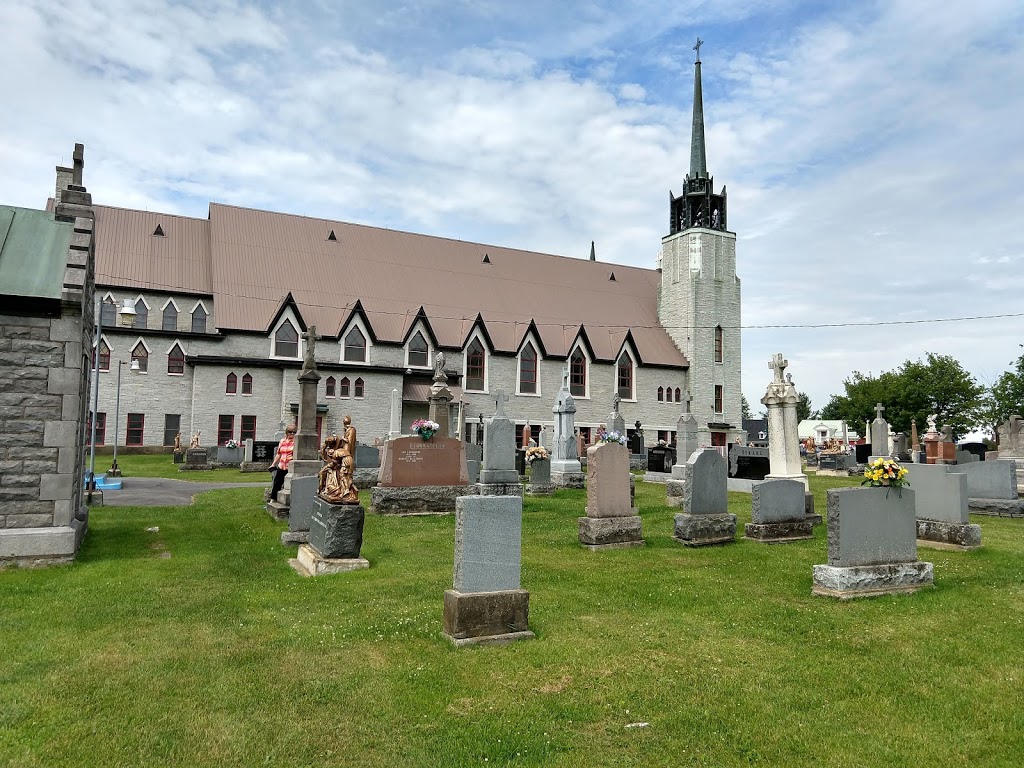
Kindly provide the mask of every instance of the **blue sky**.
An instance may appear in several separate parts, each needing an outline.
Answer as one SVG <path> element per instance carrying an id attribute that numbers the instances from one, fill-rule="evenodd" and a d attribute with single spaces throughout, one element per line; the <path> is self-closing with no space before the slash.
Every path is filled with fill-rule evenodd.
<path id="1" fill-rule="evenodd" d="M 86 183 L 98 203 L 204 216 L 211 200 L 587 258 L 591 239 L 603 261 L 654 267 L 666 225 L 668 189 L 679 191 L 688 166 L 694 40 L 701 36 L 709 170 L 729 191 L 730 226 L 736 233 L 746 327 L 905 321 L 1024 312 L 1024 142 L 1024 5 L 1011 0 L 846 2 L 840 3 L 758 0 L 602 2 L 330 2 L 169 4 L 158 0 L 25 0 L 0 6 L 0 63 L 9 74 L 0 119 L 0 202 L 39 208 L 52 191 L 54 165 L 68 161 L 76 140 L 86 144 Z M 990 383 L 1020 352 L 1024 316 L 994 320 L 864 327 L 744 329 L 744 392 L 755 409 L 770 377 L 766 362 L 777 350 L 786 354 L 797 385 L 821 407 L 853 370 L 878 373 L 930 352 L 954 355 L 983 383 Z"/>

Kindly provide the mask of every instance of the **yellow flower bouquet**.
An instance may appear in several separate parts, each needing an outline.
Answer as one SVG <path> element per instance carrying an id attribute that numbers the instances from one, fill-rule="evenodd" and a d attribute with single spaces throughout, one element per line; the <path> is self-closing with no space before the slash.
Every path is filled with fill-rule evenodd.
<path id="1" fill-rule="evenodd" d="M 878 458 L 871 462 L 864 471 L 864 479 L 861 484 L 873 487 L 899 488 L 911 485 L 906 478 L 909 472 L 897 462 L 888 458 Z"/>

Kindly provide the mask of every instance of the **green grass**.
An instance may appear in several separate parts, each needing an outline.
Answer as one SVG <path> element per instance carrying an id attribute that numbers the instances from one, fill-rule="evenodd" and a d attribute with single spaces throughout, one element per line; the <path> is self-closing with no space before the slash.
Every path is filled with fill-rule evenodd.
<path id="1" fill-rule="evenodd" d="M 723 547 L 688 549 L 671 540 L 673 511 L 664 506 L 664 485 L 636 484 L 647 547 L 594 553 L 579 548 L 575 520 L 583 512 L 584 492 L 563 490 L 551 499 L 525 499 L 522 584 L 531 594 L 530 624 L 538 638 L 499 648 L 454 649 L 440 635 L 443 591 L 451 586 L 454 519 L 367 517 L 363 551 L 372 569 L 312 580 L 296 577 L 277 538 L 282 527 L 263 512 L 258 488 L 211 492 L 187 508 L 94 508 L 88 536 L 76 564 L 58 569 L 0 572 L 0 764 L 16 766 L 257 766 L 537 766 L 1019 766 L 1024 748 L 1024 527 L 1020 521 L 982 517 L 984 548 L 972 553 L 921 550 L 935 564 L 936 588 L 915 595 L 842 602 L 810 596 L 812 564 L 825 562 L 824 529 L 810 542 L 771 546 L 744 541 Z M 855 484 L 856 479 L 811 478 L 821 511 L 826 487 Z M 741 526 L 749 520 L 750 495 L 729 494 Z"/>
<path id="2" fill-rule="evenodd" d="M 118 456 L 118 464 L 124 477 L 153 477 L 177 479 L 195 482 L 269 482 L 269 472 L 243 473 L 237 469 L 225 468 L 209 470 L 199 470 L 179 471 L 180 464 L 174 464 L 170 454 L 130 454 Z M 96 456 L 96 472 L 98 477 L 111 467 L 112 456 Z"/>

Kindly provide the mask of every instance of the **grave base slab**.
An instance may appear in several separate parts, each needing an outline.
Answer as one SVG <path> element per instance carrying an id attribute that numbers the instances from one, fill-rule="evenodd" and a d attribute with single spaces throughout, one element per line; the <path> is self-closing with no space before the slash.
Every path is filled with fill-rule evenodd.
<path id="1" fill-rule="evenodd" d="M 917 524 L 917 538 L 919 546 L 966 551 L 980 548 L 982 544 L 981 537 L 981 527 L 976 524 L 953 523 L 922 519 L 918 519 Z"/>
<path id="2" fill-rule="evenodd" d="M 522 497 L 523 493 L 523 487 L 518 481 L 507 483 L 479 483 L 476 487 L 478 495 L 485 496 L 515 496 Z"/>
<path id="3" fill-rule="evenodd" d="M 681 513 L 675 515 L 674 532 L 674 539 L 683 545 L 693 547 L 715 545 L 735 542 L 737 526 L 737 515 L 727 513 L 721 514 L 699 514 Z"/>
<path id="4" fill-rule="evenodd" d="M 432 486 L 394 487 L 376 486 L 371 489 L 371 503 L 370 512 L 374 514 L 405 516 L 440 515 L 454 514 L 458 496 L 477 495 L 477 485 L 455 485 L 453 486 Z"/>
<path id="5" fill-rule="evenodd" d="M 341 573 L 356 570 L 367 569 L 371 566 L 365 558 L 325 558 L 321 556 L 308 544 L 304 544 L 299 547 L 297 558 L 289 559 L 289 563 L 300 575 L 313 577 Z"/>
<path id="6" fill-rule="evenodd" d="M 666 504 L 671 507 L 682 508 L 683 502 L 686 484 L 684 480 L 672 479 L 666 481 Z"/>
<path id="7" fill-rule="evenodd" d="M 848 599 L 890 594 L 911 593 L 920 589 L 933 586 L 934 576 L 933 563 L 918 561 L 916 562 L 844 567 L 821 564 L 812 567 L 812 594 L 840 599 Z"/>
<path id="8" fill-rule="evenodd" d="M 446 590 L 444 594 L 443 615 L 443 633 L 457 647 L 481 643 L 500 644 L 535 636 L 528 628 L 529 592 L 522 589 L 489 592 L 465 593 L 454 590 Z"/>
<path id="9" fill-rule="evenodd" d="M 813 539 L 813 524 L 809 519 L 801 520 L 759 524 L 751 523 L 745 524 L 744 533 L 744 538 L 764 543 L 780 543 Z"/>
<path id="10" fill-rule="evenodd" d="M 272 519 L 280 522 L 288 520 L 290 510 L 290 506 L 277 501 L 269 501 L 266 505 L 266 510 Z"/>
<path id="11" fill-rule="evenodd" d="M 309 541 L 309 530 L 304 531 L 285 531 L 280 534 L 280 543 L 284 546 L 291 546 L 297 544 L 307 544 Z"/>
<path id="12" fill-rule="evenodd" d="M 619 517 L 578 517 L 579 533 L 578 537 L 581 544 L 589 549 L 604 548 L 618 548 L 632 546 L 643 546 L 642 523 L 638 515 Z"/>
<path id="13" fill-rule="evenodd" d="M 585 475 L 581 472 L 558 472 L 552 471 L 551 476 L 552 484 L 559 488 L 585 488 Z"/>
<path id="14" fill-rule="evenodd" d="M 969 500 L 969 513 L 990 516 L 1008 517 L 1017 518 L 1024 517 L 1024 500 L 994 499 L 973 498 Z"/>
<path id="15" fill-rule="evenodd" d="M 536 496 L 549 496 L 553 494 L 555 490 L 555 486 L 550 483 L 531 483 L 527 486 L 526 493 L 527 495 Z"/>

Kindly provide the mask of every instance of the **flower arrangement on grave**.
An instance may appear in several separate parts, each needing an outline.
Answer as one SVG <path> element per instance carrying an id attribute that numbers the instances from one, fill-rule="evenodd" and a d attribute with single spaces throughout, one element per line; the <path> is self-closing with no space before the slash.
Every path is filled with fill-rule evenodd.
<path id="1" fill-rule="evenodd" d="M 234 449 L 238 447 L 238 443 L 233 439 L 228 439 L 223 447 L 230 449 Z"/>
<path id="2" fill-rule="evenodd" d="M 599 443 L 617 443 L 625 446 L 627 443 L 626 436 L 615 430 L 599 430 L 597 437 Z"/>
<path id="3" fill-rule="evenodd" d="M 539 446 L 533 446 L 526 449 L 525 458 L 528 463 L 532 464 L 536 461 L 545 460 L 549 458 L 549 454 L 546 448 Z"/>
<path id="4" fill-rule="evenodd" d="M 897 462 L 888 458 L 878 458 L 871 462 L 864 471 L 864 479 L 861 484 L 873 487 L 900 488 L 911 485 L 906 477 L 909 473 L 907 469 L 903 467 Z"/>
<path id="5" fill-rule="evenodd" d="M 411 426 L 412 431 L 419 435 L 425 441 L 431 439 L 436 432 L 440 429 L 440 425 L 436 422 L 426 419 L 416 419 Z"/>

